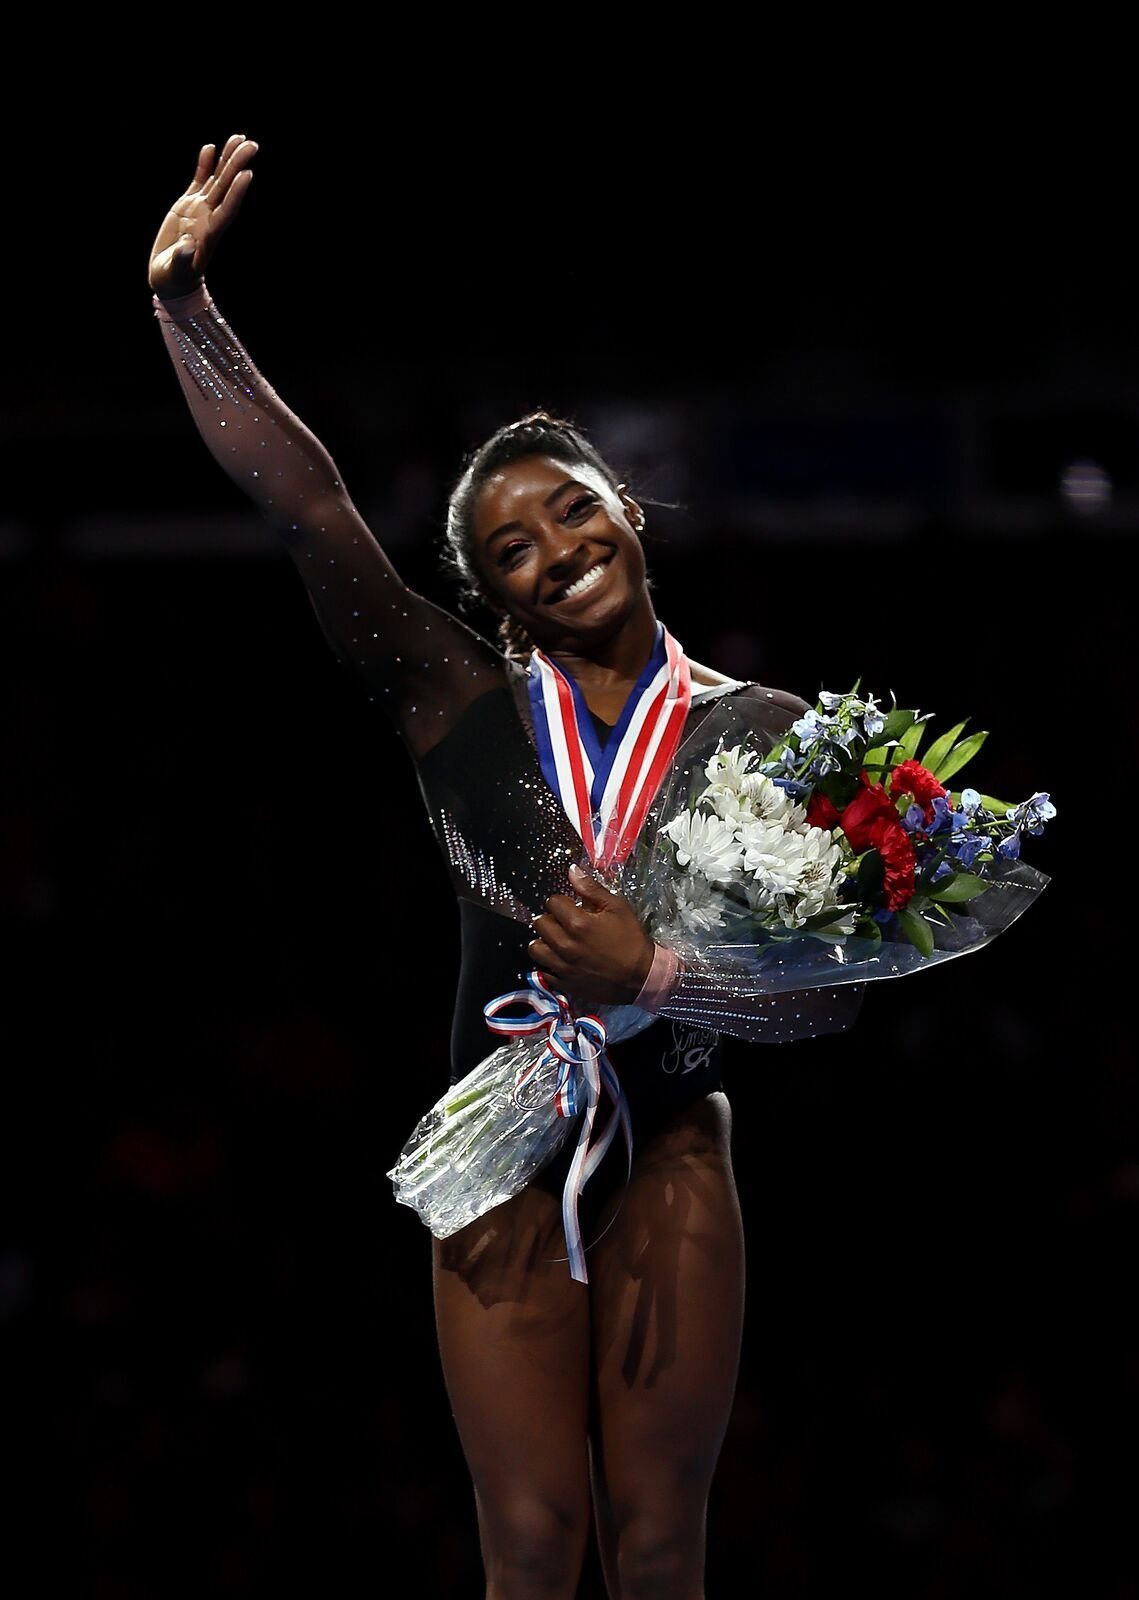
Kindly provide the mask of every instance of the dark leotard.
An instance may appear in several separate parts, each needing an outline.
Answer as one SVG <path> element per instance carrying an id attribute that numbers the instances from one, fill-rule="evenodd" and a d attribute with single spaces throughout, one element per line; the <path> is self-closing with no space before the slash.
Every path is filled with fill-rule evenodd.
<path id="1" fill-rule="evenodd" d="M 524 784 L 541 781 L 528 735 L 520 740 L 519 702 L 510 693 L 484 695 L 454 729 L 418 761 L 419 780 L 436 826 L 461 790 L 466 804 L 467 844 L 503 866 L 502 856 L 526 859 L 528 836 L 526 815 L 513 819 L 509 832 L 502 829 L 502 794 L 525 793 Z M 619 1076 L 628 1103 L 635 1149 L 679 1108 L 721 1087 L 721 1040 L 717 1032 L 662 1017 L 633 1038 L 609 1047 L 609 1056 Z M 461 1079 L 501 1042 L 487 1027 L 482 1007 L 497 995 L 522 987 L 532 965 L 527 950 L 534 928 L 468 898 L 461 896 L 461 963 L 452 1030 L 451 1082 Z M 591 1185 L 593 1200 L 619 1178 L 623 1157 L 619 1140 Z M 538 1177 L 543 1187 L 560 1189 L 572 1150 L 572 1140 Z M 604 741 L 612 729 L 595 717 L 599 735 Z"/>
<path id="2" fill-rule="evenodd" d="M 481 1008 L 498 995 L 522 985 L 532 922 L 551 894 L 568 891 L 567 865 L 581 856 L 581 841 L 543 777 L 533 741 L 525 671 L 463 623 L 406 586 L 358 513 L 328 452 L 266 382 L 203 288 L 181 301 L 156 304 L 165 344 L 195 422 L 215 458 L 275 526 L 302 578 L 315 613 L 338 660 L 363 680 L 377 704 L 392 718 L 415 764 L 427 807 L 461 901 L 462 953 L 452 1037 L 451 1077 L 462 1077 L 495 1046 Z M 848 1027 L 861 996 L 852 990 L 741 1001 L 731 983 L 698 971 L 685 975 L 667 1004 L 684 1022 L 660 1018 L 641 1034 L 613 1047 L 613 1058 L 629 1100 L 635 1139 L 642 1140 L 680 1107 L 720 1086 L 720 1039 L 703 1024 L 722 1018 L 734 1032 L 763 1043 Z M 771 744 L 807 706 L 799 697 L 749 684 L 729 685 L 723 699 L 736 701 L 741 726 Z M 722 690 L 695 689 L 684 738 L 697 727 Z M 425 1109 L 440 1087 L 424 1082 Z"/>

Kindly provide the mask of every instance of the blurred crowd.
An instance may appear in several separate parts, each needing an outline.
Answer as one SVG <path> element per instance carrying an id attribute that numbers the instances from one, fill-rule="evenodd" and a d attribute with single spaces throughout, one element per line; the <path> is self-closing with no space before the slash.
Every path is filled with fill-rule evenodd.
<path id="1" fill-rule="evenodd" d="M 478 1593 L 477 1528 L 433 1345 L 427 1233 L 393 1202 L 386 1174 L 412 1124 L 445 1084 L 449 1021 L 424 975 L 456 968 L 457 917 L 408 761 L 379 709 L 330 654 L 284 554 L 148 561 L 80 559 L 49 545 L 4 569 L 3 931 L 7 985 L 0 1317 L 4 1335 L 5 1445 L 18 1484 L 8 1548 L 98 1597 L 270 1594 L 287 1584 L 354 1594 L 401 1576 L 427 1594 Z M 749 1313 L 740 1389 L 710 1517 L 709 1593 L 733 1593 L 742 1572 L 771 1594 L 828 1595 L 857 1572 L 907 1596 L 1130 1594 L 1126 1549 L 1138 1367 L 1124 1304 L 1139 1198 L 1132 1032 L 1107 961 L 1112 922 L 1077 853 L 1079 792 L 1071 771 L 1079 647 L 1056 634 L 1042 662 L 1032 617 L 1013 607 L 984 639 L 985 666 L 954 644 L 926 661 L 857 623 L 843 594 L 819 595 L 813 635 L 792 603 L 805 548 L 708 539 L 699 551 L 656 550 L 657 601 L 695 655 L 811 696 L 846 664 L 871 686 L 992 725 L 984 787 L 1012 799 L 1050 785 L 1062 811 L 1035 859 L 1055 879 L 1041 902 L 991 948 L 917 978 L 874 986 L 852 1035 L 766 1049 L 732 1045 L 728 1073 L 749 1249 Z M 744 556 L 762 577 L 759 617 L 715 566 Z M 899 547 L 912 583 L 932 585 L 935 554 L 918 534 Z M 438 584 L 428 551 L 405 554 L 411 581 Z M 836 550 L 810 546 L 814 567 L 830 568 Z M 602 1593 L 592 1561 L 581 1594 Z M 1062 588 L 1093 581 L 1068 566 Z"/>

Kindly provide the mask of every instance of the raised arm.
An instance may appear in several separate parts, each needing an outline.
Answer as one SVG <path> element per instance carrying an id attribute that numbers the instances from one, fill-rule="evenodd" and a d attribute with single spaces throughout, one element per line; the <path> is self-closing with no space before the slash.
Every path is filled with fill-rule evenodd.
<path id="1" fill-rule="evenodd" d="M 391 712 L 417 756 L 430 748 L 471 700 L 501 681 L 501 658 L 481 636 L 406 586 L 355 508 L 329 452 L 265 380 L 210 297 L 203 274 L 219 239 L 234 219 L 253 175 L 248 166 L 259 147 L 252 141 L 233 134 L 217 156 L 212 145 L 202 147 L 192 182 L 165 217 L 151 253 L 149 279 L 162 335 L 195 424 L 216 461 L 272 522 L 297 566 L 323 630 L 338 658 L 367 680 L 378 700 Z"/>

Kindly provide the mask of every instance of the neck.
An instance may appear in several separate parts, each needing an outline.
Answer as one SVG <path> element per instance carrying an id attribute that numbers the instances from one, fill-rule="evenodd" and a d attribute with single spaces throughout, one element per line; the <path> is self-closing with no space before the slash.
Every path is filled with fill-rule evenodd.
<path id="1" fill-rule="evenodd" d="M 651 655 L 657 638 L 657 619 L 649 603 L 634 616 L 630 618 L 607 640 L 589 643 L 588 648 L 553 648 L 543 652 L 563 671 L 573 677 L 588 700 L 591 693 L 604 695 L 606 691 L 635 684 Z"/>

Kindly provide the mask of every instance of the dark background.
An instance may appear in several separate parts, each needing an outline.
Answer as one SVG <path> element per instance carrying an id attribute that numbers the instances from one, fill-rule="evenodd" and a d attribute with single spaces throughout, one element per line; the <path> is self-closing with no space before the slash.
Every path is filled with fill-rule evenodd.
<path id="1" fill-rule="evenodd" d="M 247 205 L 209 276 L 217 302 L 271 382 L 331 448 L 359 506 L 414 587 L 450 604 L 437 561 L 446 494 L 464 453 L 500 423 L 540 404 L 576 418 L 641 489 L 659 611 L 694 657 L 810 697 L 851 683 L 992 732 L 968 778 L 1009 800 L 1048 788 L 1060 815 L 1025 855 L 1054 879 L 1043 900 L 991 948 L 922 976 L 873 987 L 851 1036 L 763 1050 L 733 1045 L 728 1070 L 749 1251 L 749 1312 L 740 1388 L 710 1511 L 709 1591 L 827 1596 L 856 1578 L 908 1597 L 1136 1593 L 1128 1547 L 1139 1361 L 1129 1309 L 1139 1187 L 1125 881 L 1134 763 L 1131 570 L 1139 507 L 1139 335 L 1121 201 L 1101 149 L 1027 158 L 1018 140 L 917 154 L 899 125 L 888 164 L 853 154 L 836 120 L 823 159 L 804 130 L 628 106 L 611 81 L 582 121 L 532 117 L 527 95 L 451 97 L 428 131 L 403 101 L 306 111 L 303 97 L 215 89 L 163 107 L 113 83 L 37 132 L 38 166 L 68 193 L 29 202 L 7 302 L 2 413 L 0 910 L 6 980 L 0 1273 L 5 1449 L 18 1481 L 5 1548 L 80 1594 L 116 1597 L 371 1591 L 400 1572 L 424 1594 L 480 1593 L 474 1510 L 434 1351 L 427 1233 L 393 1202 L 386 1173 L 414 1121 L 443 1088 L 458 922 L 409 763 L 392 730 L 325 645 L 291 562 L 203 450 L 153 325 L 144 271 L 152 237 L 205 141 L 243 130 L 262 144 Z M 1079 505 L 1061 486 L 1077 462 L 1101 497 Z"/>

